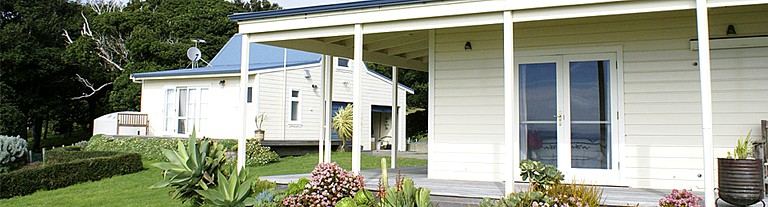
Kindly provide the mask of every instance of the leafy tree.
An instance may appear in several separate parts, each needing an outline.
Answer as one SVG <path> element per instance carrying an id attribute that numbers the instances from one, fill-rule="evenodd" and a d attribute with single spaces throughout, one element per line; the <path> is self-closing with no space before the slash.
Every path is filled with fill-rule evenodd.
<path id="1" fill-rule="evenodd" d="M 249 12 L 255 12 L 271 10 L 276 10 L 281 9 L 283 8 L 276 3 L 272 3 L 268 0 L 249 0 L 251 1 L 234 0 L 235 4 L 242 5 L 242 8 Z"/>
<path id="2" fill-rule="evenodd" d="M 408 86 L 414 90 L 414 94 L 408 95 L 406 99 L 407 106 L 407 114 L 406 118 L 408 123 L 406 131 L 408 137 L 427 131 L 428 115 L 427 111 L 428 110 L 428 73 L 425 72 L 407 69 L 398 69 L 398 82 Z M 385 65 L 374 63 L 368 63 L 367 67 L 390 78 L 392 74 L 391 67 Z"/>
<path id="3" fill-rule="evenodd" d="M 67 98 L 75 93 L 75 87 L 78 83 L 72 78 L 75 67 L 65 63 L 63 55 L 65 51 L 64 38 L 61 34 L 62 29 L 70 29 L 78 27 L 75 18 L 80 8 L 78 4 L 64 0 L 54 0 L 46 1 L 2 0 L 0 4 L 0 88 L 2 94 L 0 101 L 0 134 L 27 136 L 26 127 L 30 127 L 33 139 L 32 148 L 39 149 L 44 126 L 50 119 L 63 120 L 71 120 L 77 110 Z"/>

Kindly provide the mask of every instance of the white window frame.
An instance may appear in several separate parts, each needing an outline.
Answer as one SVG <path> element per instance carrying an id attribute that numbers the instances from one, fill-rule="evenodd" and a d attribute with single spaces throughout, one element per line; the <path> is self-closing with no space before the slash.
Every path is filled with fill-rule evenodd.
<path id="1" fill-rule="evenodd" d="M 289 109 L 288 114 L 289 112 L 289 124 L 293 125 L 296 124 L 301 124 L 302 122 L 302 97 L 301 92 L 302 90 L 298 88 L 292 88 L 289 92 L 288 96 L 289 98 L 288 107 Z M 293 120 L 292 114 L 294 109 L 293 106 L 293 101 L 297 102 L 296 113 L 296 120 Z M 293 92 L 296 91 L 297 93 L 297 97 L 293 97 Z"/>
<path id="2" fill-rule="evenodd" d="M 347 72 L 351 73 L 353 68 L 352 67 L 354 64 L 353 60 L 339 57 L 336 57 L 334 62 L 334 66 L 338 69 L 339 72 Z M 347 66 L 343 66 L 339 65 L 341 59 L 347 60 L 348 62 Z"/>
<path id="3" fill-rule="evenodd" d="M 202 113 L 205 111 L 209 111 L 210 109 L 208 97 L 204 97 L 202 91 L 206 90 L 206 95 L 210 95 L 211 86 L 184 86 L 180 85 L 173 87 L 165 87 L 163 90 L 164 94 L 163 107 L 163 131 L 169 134 L 180 135 L 190 135 L 192 126 L 193 126 L 198 133 L 208 131 L 205 130 L 208 123 L 208 117 Z M 179 118 L 178 114 L 179 106 L 179 90 L 186 89 L 188 98 L 190 89 L 197 91 L 197 100 L 194 101 L 195 107 L 193 122 L 192 124 L 186 122 L 185 132 L 181 133 L 178 132 L 178 122 Z M 173 91 L 173 96 L 172 103 L 168 103 L 168 91 Z M 169 117 L 167 105 L 172 104 L 173 113 Z M 203 107 L 207 107 L 204 111 Z M 170 118 L 171 122 L 168 122 Z"/>

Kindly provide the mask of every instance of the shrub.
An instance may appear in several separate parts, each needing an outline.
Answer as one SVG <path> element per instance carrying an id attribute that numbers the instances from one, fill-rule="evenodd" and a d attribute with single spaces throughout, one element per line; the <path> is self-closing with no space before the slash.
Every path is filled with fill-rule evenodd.
<path id="1" fill-rule="evenodd" d="M 547 191 L 559 184 L 564 179 L 563 175 L 555 166 L 543 164 L 539 162 L 526 159 L 520 163 L 521 175 L 523 180 L 530 180 L 530 189 L 533 191 Z"/>
<path id="2" fill-rule="evenodd" d="M 552 199 L 553 204 L 558 204 L 558 206 L 600 206 L 600 202 L 602 201 L 602 191 L 597 186 L 573 183 L 571 184 L 560 184 L 555 186 L 545 193 Z"/>
<path id="3" fill-rule="evenodd" d="M 679 191 L 673 188 L 672 193 L 661 199 L 660 198 L 659 205 L 661 207 L 701 207 L 698 203 L 702 201 L 702 198 L 694 194 L 690 191 L 685 190 Z"/>
<path id="4" fill-rule="evenodd" d="M 114 156 L 120 154 L 120 152 L 102 151 L 84 151 L 70 150 L 67 148 L 55 148 L 57 149 L 46 151 L 44 159 L 45 164 L 50 164 L 71 162 L 73 161 L 92 158 L 103 157 L 109 157 Z"/>
<path id="5" fill-rule="evenodd" d="M 536 191 L 522 191 L 509 194 L 508 196 L 499 200 L 491 200 L 486 198 L 478 204 L 481 207 L 529 207 L 534 206 L 539 207 L 548 206 L 552 206 L 552 202 L 544 193 Z"/>
<path id="6" fill-rule="evenodd" d="M 51 190 L 89 181 L 94 181 L 118 175 L 129 174 L 143 170 L 143 164 L 140 155 L 135 153 L 116 153 L 111 156 L 79 159 L 68 162 L 55 163 L 42 165 L 35 168 L 23 169 L 7 173 L 0 174 L 0 198 L 6 198 L 30 194 L 38 190 Z M 69 152 L 63 151 L 66 153 L 76 153 L 74 152 Z"/>
<path id="7" fill-rule="evenodd" d="M 8 172 L 16 169 L 26 164 L 28 159 L 28 151 L 27 147 L 28 145 L 26 141 L 18 136 L 12 137 L 0 135 L 0 173 L 4 172 Z"/>
<path id="8" fill-rule="evenodd" d="M 175 149 L 178 139 L 150 138 L 139 138 L 135 137 L 131 138 L 113 138 L 105 137 L 102 135 L 95 135 L 90 139 L 89 143 L 85 149 L 87 151 L 113 151 L 134 153 L 138 153 L 145 159 L 155 161 L 165 161 L 166 159 L 161 149 Z"/>
<path id="9" fill-rule="evenodd" d="M 272 151 L 270 147 L 265 147 L 260 144 L 257 140 L 247 140 L 246 147 L 246 164 L 250 166 L 257 165 L 262 165 L 270 163 L 279 161 L 279 156 L 276 152 Z"/>
<path id="10" fill-rule="evenodd" d="M 347 171 L 340 167 L 335 163 L 319 163 L 312 172 L 312 176 L 309 182 L 301 193 L 296 196 L 289 197 L 283 200 L 283 204 L 290 207 L 309 206 L 334 206 L 341 198 L 353 196 L 358 191 L 364 189 L 363 177 Z"/>
<path id="11" fill-rule="evenodd" d="M 256 199 L 252 197 L 253 193 L 251 186 L 254 181 L 258 177 L 250 176 L 247 170 L 242 169 L 238 172 L 233 172 L 229 175 L 223 175 L 221 171 L 217 172 L 217 181 L 214 186 L 205 189 L 195 190 L 199 195 L 203 197 L 206 206 L 225 206 L 227 207 L 252 206 L 256 204 Z"/>

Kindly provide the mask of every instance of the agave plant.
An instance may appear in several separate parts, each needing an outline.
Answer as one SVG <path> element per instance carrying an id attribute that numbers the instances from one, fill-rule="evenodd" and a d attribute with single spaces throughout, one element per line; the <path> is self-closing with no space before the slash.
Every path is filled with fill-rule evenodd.
<path id="1" fill-rule="evenodd" d="M 737 143 L 737 147 L 733 150 L 733 154 L 732 156 L 731 152 L 727 152 L 727 158 L 730 159 L 734 158 L 735 159 L 747 159 L 749 155 L 753 155 L 753 151 L 754 141 L 750 138 L 752 131 L 751 129 L 746 136 L 747 137 L 741 137 L 741 134 Z"/>
<path id="2" fill-rule="evenodd" d="M 194 205 L 201 205 L 203 200 L 196 190 L 207 190 L 209 185 L 215 184 L 216 180 L 219 175 L 225 175 L 228 173 L 222 170 L 222 167 L 226 161 L 225 150 L 223 146 L 208 140 L 203 140 L 198 143 L 194 131 L 188 140 L 186 147 L 182 141 L 178 141 L 176 150 L 162 149 L 168 161 L 152 164 L 163 170 L 164 180 L 152 186 L 152 188 L 160 188 L 170 186 L 176 188 L 174 195 L 174 199 L 181 199 L 183 203 L 191 200 Z"/>
<path id="3" fill-rule="evenodd" d="M 218 175 L 217 185 L 206 190 L 194 190 L 204 198 L 205 205 L 216 206 L 237 207 L 252 206 L 256 204 L 257 200 L 252 196 L 253 192 L 251 188 L 252 183 L 258 178 L 255 176 L 249 176 L 247 170 L 242 169 L 239 173 L 232 173 L 229 177 L 225 176 L 219 172 Z"/>

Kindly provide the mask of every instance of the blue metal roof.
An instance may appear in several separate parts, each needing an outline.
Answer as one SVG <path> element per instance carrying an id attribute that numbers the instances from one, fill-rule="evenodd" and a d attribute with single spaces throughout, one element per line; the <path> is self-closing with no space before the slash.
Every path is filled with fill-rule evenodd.
<path id="1" fill-rule="evenodd" d="M 278 10 L 263 11 L 259 12 L 239 13 L 229 15 L 230 21 L 239 21 L 257 19 L 261 19 L 277 17 L 297 15 L 318 13 L 356 9 L 360 9 L 378 7 L 407 4 L 431 2 L 436 0 L 367 0 L 365 1 L 358 1 L 334 4 L 305 7 L 294 8 Z"/>
<path id="2" fill-rule="evenodd" d="M 205 67 L 170 70 L 151 72 L 137 73 L 131 74 L 131 78 L 142 78 L 165 77 L 199 75 L 225 74 L 232 73 L 240 73 L 240 66 L 242 38 L 240 34 L 235 34 L 211 61 L 209 66 Z M 287 67 L 297 66 L 316 63 L 320 63 L 323 55 L 313 53 L 290 49 L 255 43 L 250 43 L 249 64 L 249 71 L 253 71 L 269 69 L 281 68 L 285 65 Z M 368 69 L 371 74 L 381 77 L 391 83 L 391 79 L 372 70 Z M 413 93 L 413 89 L 402 84 L 398 85 Z M 283 59 L 285 53 L 287 58 Z"/>
<path id="3" fill-rule="evenodd" d="M 163 77 L 173 76 L 196 75 L 235 73 L 240 73 L 241 46 L 242 39 L 240 34 L 236 34 L 230 39 L 214 58 L 210 61 L 210 65 L 206 67 L 171 70 L 153 72 L 137 73 L 130 75 L 134 78 Z M 284 63 L 287 67 L 316 63 L 321 61 L 322 55 L 318 54 L 266 45 L 254 43 L 250 43 L 249 64 L 249 71 L 278 68 L 283 67 Z M 283 59 L 285 53 L 287 58 Z"/>

